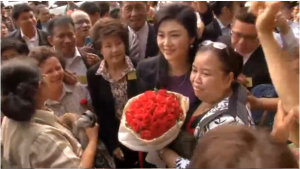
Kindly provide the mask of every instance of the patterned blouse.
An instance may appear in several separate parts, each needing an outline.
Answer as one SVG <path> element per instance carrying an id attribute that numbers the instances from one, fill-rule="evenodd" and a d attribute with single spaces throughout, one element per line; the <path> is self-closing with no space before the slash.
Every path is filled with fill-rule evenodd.
<path id="1" fill-rule="evenodd" d="M 73 134 L 59 123 L 57 118 L 52 111 L 41 110 L 37 110 L 31 122 L 25 123 L 17 122 L 6 117 L 4 118 L 1 129 L 1 142 L 3 146 L 2 160 L 6 161 L 4 168 L 76 168 L 80 168 L 81 162 L 82 148 L 78 141 L 74 138 Z"/>
<path id="2" fill-rule="evenodd" d="M 131 72 L 135 71 L 134 65 L 132 63 L 128 56 L 125 56 L 126 64 L 127 62 L 127 67 L 123 72 L 119 79 L 116 80 L 111 78 L 111 77 L 107 69 L 105 60 L 102 60 L 100 64 L 99 68 L 96 73 L 96 75 L 100 75 L 106 80 L 110 83 L 111 90 L 114 100 L 116 115 L 118 119 L 121 119 L 123 109 L 125 105 L 128 100 L 127 95 L 127 83 L 126 76 Z"/>
<path id="3" fill-rule="evenodd" d="M 231 97 L 227 97 L 216 105 L 216 106 L 209 110 L 201 119 L 198 123 L 196 129 L 195 127 L 194 136 L 197 140 L 198 139 L 205 134 L 211 130 L 219 126 L 228 124 L 235 125 L 246 125 L 250 127 L 254 127 L 254 124 L 251 113 L 248 107 L 245 105 L 246 101 L 232 101 Z M 190 161 L 187 159 L 181 157 L 176 160 L 176 168 L 183 169 L 188 168 Z M 242 98 L 248 96 L 245 94 L 241 94 L 237 96 L 239 100 L 245 100 L 247 99 Z M 230 103 L 234 104 L 234 106 L 229 106 L 229 102 Z M 237 109 L 233 110 L 232 107 L 237 107 Z"/>

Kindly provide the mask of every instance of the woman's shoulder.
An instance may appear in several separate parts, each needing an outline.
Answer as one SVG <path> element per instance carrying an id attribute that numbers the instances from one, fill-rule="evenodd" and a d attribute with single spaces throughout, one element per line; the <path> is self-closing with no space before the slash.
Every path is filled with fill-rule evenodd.
<path id="1" fill-rule="evenodd" d="M 99 68 L 101 61 L 96 64 L 90 67 L 87 71 L 87 75 L 88 77 L 91 76 L 96 75 L 96 73 Z"/>
<path id="2" fill-rule="evenodd" d="M 159 56 L 155 56 L 155 57 L 146 58 L 146 59 L 140 61 L 137 66 L 136 70 L 139 77 L 148 77 L 150 75 L 156 74 L 157 70 L 158 72 L 159 62 Z"/>
<path id="3" fill-rule="evenodd" d="M 155 57 L 150 57 L 140 61 L 137 66 L 137 69 L 141 70 L 145 70 L 152 69 L 158 66 L 159 58 L 159 56 L 153 56 Z"/>

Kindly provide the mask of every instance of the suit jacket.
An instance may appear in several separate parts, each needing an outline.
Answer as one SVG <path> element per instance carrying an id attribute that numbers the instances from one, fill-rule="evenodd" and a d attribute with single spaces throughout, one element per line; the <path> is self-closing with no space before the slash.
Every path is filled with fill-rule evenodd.
<path id="1" fill-rule="evenodd" d="M 114 99 L 111 90 L 110 83 L 104 79 L 101 75 L 95 75 L 99 67 L 100 63 L 98 63 L 91 67 L 87 72 L 88 89 L 90 93 L 95 114 L 98 116 L 98 123 L 100 126 L 100 130 L 99 135 L 100 137 L 106 145 L 108 150 L 111 154 L 116 148 L 120 146 L 118 139 L 118 133 L 120 122 L 120 120 L 116 118 L 116 114 L 115 110 Z M 127 80 L 127 95 L 128 99 L 132 98 L 138 94 L 137 89 L 137 79 L 131 80 Z M 133 65 L 136 66 L 136 62 L 132 60 Z"/>
<path id="2" fill-rule="evenodd" d="M 272 84 L 271 78 L 270 77 L 268 67 L 265 58 L 265 56 L 261 47 L 260 45 L 251 55 L 247 62 L 244 65 L 243 70 L 243 74 L 248 77 L 251 77 L 252 79 L 252 87 L 247 88 L 250 89 L 260 84 Z M 223 35 L 225 36 L 220 36 L 218 39 L 219 42 L 223 42 L 224 43 L 228 46 L 231 46 L 231 39 L 229 35 Z"/>
<path id="3" fill-rule="evenodd" d="M 48 41 L 48 33 L 44 31 L 37 29 L 37 31 L 39 39 L 39 46 L 51 46 L 49 42 Z M 5 38 L 11 39 L 15 39 L 19 40 L 24 43 L 26 44 L 25 40 L 22 38 L 20 29 L 18 29 L 13 32 L 7 35 Z"/>
<path id="4" fill-rule="evenodd" d="M 159 51 L 159 49 L 157 43 L 156 36 L 157 36 L 153 25 L 151 23 L 147 23 L 148 25 L 148 37 L 147 41 L 145 54 L 145 58 L 152 57 L 158 55 Z M 129 56 L 129 53 L 125 53 L 128 54 Z"/>
<path id="5" fill-rule="evenodd" d="M 145 56 L 148 57 L 152 57 L 158 55 L 159 51 L 159 49 L 157 43 L 156 36 L 157 36 L 153 25 L 149 23 L 148 24 L 149 29 L 148 33 L 148 36 L 146 49 Z"/>
<path id="6" fill-rule="evenodd" d="M 163 87 L 159 84 L 158 80 L 159 64 L 159 57 L 161 56 L 156 56 L 154 57 L 153 57 L 140 61 L 136 69 L 137 78 L 138 82 L 138 92 L 141 93 L 142 93 L 148 90 L 152 90 L 155 88 L 159 88 Z"/>
<path id="7" fill-rule="evenodd" d="M 222 31 L 218 22 L 216 19 L 213 19 L 212 22 L 207 25 L 204 30 L 202 36 L 203 39 L 207 40 L 216 41 L 220 35 L 221 37 L 222 35 Z"/>

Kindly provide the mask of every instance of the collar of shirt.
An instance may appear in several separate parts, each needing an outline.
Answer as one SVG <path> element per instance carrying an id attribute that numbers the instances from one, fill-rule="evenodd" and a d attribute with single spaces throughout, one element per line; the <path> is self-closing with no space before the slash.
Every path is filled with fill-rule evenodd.
<path id="1" fill-rule="evenodd" d="M 243 57 L 243 63 L 245 66 L 245 63 L 249 60 L 250 56 L 254 53 L 255 49 L 254 51 L 247 54 L 242 55 L 241 53 L 240 55 L 244 56 Z M 237 52 L 235 48 L 234 50 L 236 52 Z"/>
<path id="2" fill-rule="evenodd" d="M 31 39 L 26 36 L 22 31 L 21 29 L 21 37 L 25 40 L 31 41 L 35 41 L 38 40 L 38 33 L 36 29 L 35 36 L 32 38 Z"/>
<path id="3" fill-rule="evenodd" d="M 48 104 L 49 106 L 52 105 L 58 104 L 61 102 L 58 102 L 62 100 L 67 93 L 72 93 L 73 91 L 73 90 L 72 86 L 71 86 L 67 84 L 63 83 L 63 89 L 62 94 L 59 100 L 59 101 L 50 100 L 51 99 L 46 100 L 45 103 L 46 107 Z"/>
<path id="4" fill-rule="evenodd" d="M 96 75 L 100 75 L 106 80 L 110 82 L 113 82 L 113 78 L 112 80 L 111 78 L 106 67 L 106 63 L 105 60 L 102 60 L 97 71 L 96 70 Z M 127 65 L 127 69 L 125 69 L 120 78 L 121 79 L 130 72 L 135 71 L 134 65 L 132 63 L 128 56 L 125 56 L 125 60 Z"/>
<path id="5" fill-rule="evenodd" d="M 229 28 L 227 27 L 229 26 L 224 26 L 221 21 L 217 18 L 215 16 L 215 18 L 217 21 L 221 29 L 221 30 Z"/>
<path id="6" fill-rule="evenodd" d="M 136 31 L 133 30 L 133 29 L 128 26 L 129 31 L 131 35 L 137 34 L 138 35 L 143 35 L 145 33 L 149 34 L 148 33 L 148 25 L 146 21 L 144 25 L 140 30 Z"/>
<path id="7" fill-rule="evenodd" d="M 74 58 L 79 57 L 81 57 L 81 55 L 77 47 L 75 47 L 75 49 Z"/>
<path id="8" fill-rule="evenodd" d="M 55 126 L 55 122 L 56 124 L 58 119 L 57 117 L 54 113 L 53 111 L 49 110 L 36 110 L 35 114 L 34 115 L 33 120 L 39 121 L 43 123 L 48 124 L 52 126 Z"/>

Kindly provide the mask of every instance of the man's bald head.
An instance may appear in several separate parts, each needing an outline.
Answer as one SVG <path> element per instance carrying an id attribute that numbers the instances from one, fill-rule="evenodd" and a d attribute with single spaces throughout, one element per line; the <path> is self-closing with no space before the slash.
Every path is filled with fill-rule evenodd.
<path id="1" fill-rule="evenodd" d="M 76 33 L 76 37 L 80 39 L 81 38 L 86 38 L 84 37 L 89 36 L 89 31 L 92 25 L 91 26 L 91 21 L 89 16 L 86 12 L 79 10 L 75 10 L 71 15 L 71 17 L 74 23 L 75 23 Z"/>

